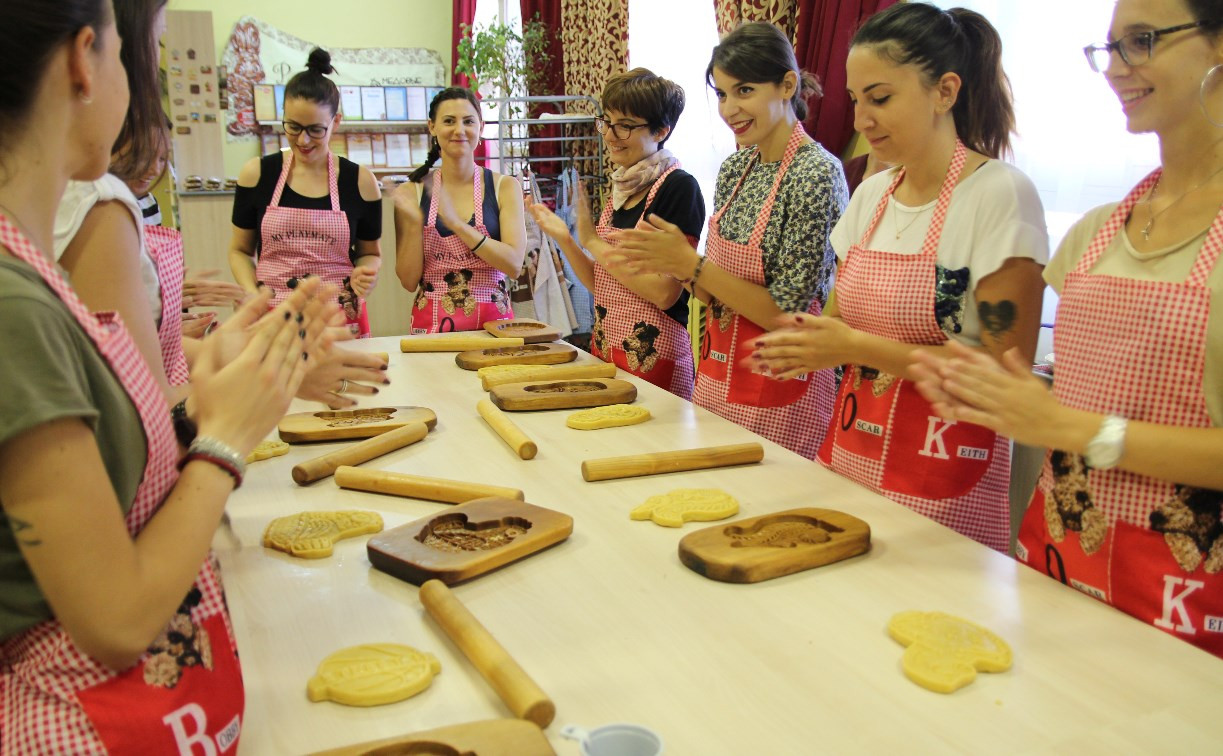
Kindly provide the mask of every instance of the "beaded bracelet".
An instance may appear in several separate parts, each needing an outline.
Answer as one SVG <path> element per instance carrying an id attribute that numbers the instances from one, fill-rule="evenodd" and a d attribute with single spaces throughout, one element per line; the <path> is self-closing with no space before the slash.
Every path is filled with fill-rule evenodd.
<path id="1" fill-rule="evenodd" d="M 196 460 L 204 461 L 221 468 L 233 477 L 235 490 L 240 487 L 243 481 L 245 468 L 245 460 L 236 450 L 218 439 L 204 436 L 200 436 L 194 440 L 177 466 L 180 471 L 190 462 Z"/>
<path id="2" fill-rule="evenodd" d="M 704 265 L 707 258 L 704 256 L 700 256 L 698 262 L 695 267 L 692 275 L 687 282 L 694 287 L 702 271 Z"/>

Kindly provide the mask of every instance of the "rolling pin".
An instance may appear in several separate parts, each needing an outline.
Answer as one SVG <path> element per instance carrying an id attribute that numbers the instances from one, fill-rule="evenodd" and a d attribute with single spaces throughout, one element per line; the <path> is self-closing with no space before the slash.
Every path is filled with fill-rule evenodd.
<path id="1" fill-rule="evenodd" d="M 334 471 L 335 480 L 338 486 L 343 488 L 458 504 L 478 498 L 499 497 L 525 501 L 522 490 L 487 485 L 383 471 L 362 469 L 349 466 L 341 466 Z"/>
<path id="2" fill-rule="evenodd" d="M 488 399 L 480 399 L 477 404 L 477 409 L 480 415 L 519 457 L 524 460 L 534 459 L 537 452 L 537 446 L 522 430 Z"/>
<path id="3" fill-rule="evenodd" d="M 428 428 L 424 423 L 413 422 L 391 431 L 364 440 L 346 448 L 311 459 L 294 466 L 292 470 L 292 478 L 300 485 L 305 485 L 333 474 L 337 468 L 343 465 L 357 465 L 419 441 L 428 434 Z"/>
<path id="4" fill-rule="evenodd" d="M 487 391 L 499 385 L 516 382 L 561 380 L 587 378 L 614 378 L 618 372 L 615 364 L 600 361 L 582 364 L 548 365 L 530 366 L 530 369 L 509 373 L 493 371 L 488 368 L 480 368 L 477 372 L 480 377 L 483 389 Z"/>
<path id="5" fill-rule="evenodd" d="M 515 716 L 534 723 L 542 729 L 550 724 L 555 714 L 555 705 L 479 621 L 440 580 L 433 579 L 425 582 L 419 589 L 420 600 L 425 609 L 482 675 Z"/>
<path id="6" fill-rule="evenodd" d="M 492 348 L 506 348 L 524 345 L 524 339 L 516 337 L 497 338 L 487 334 L 483 335 L 464 336 L 414 337 L 401 339 L 401 352 L 419 352 L 460 351 L 480 350 Z"/>
<path id="7" fill-rule="evenodd" d="M 596 459 L 584 461 L 581 466 L 583 478 L 588 482 L 682 471 L 722 467 L 759 462 L 763 459 L 763 447 L 757 442 L 748 443 Z"/>

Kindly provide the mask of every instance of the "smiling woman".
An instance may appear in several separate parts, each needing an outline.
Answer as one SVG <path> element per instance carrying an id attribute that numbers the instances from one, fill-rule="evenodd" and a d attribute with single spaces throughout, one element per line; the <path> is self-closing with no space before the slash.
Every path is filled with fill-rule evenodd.
<path id="1" fill-rule="evenodd" d="M 953 340 L 999 356 L 1013 346 L 1031 360 L 1039 324 L 1042 265 L 1047 261 L 1048 243 L 1040 201 L 1027 177 L 998 158 L 1007 151 L 1013 123 L 1009 84 L 1001 66 L 1001 42 L 985 17 L 959 8 L 946 12 L 927 4 L 906 2 L 875 15 L 855 35 L 847 62 L 847 86 L 855 107 L 855 126 L 881 161 L 900 166 L 863 181 L 831 237 L 840 262 L 833 300 L 822 318 L 804 318 L 757 341 L 756 365 L 784 377 L 845 363 L 835 416 L 818 458 L 833 469 L 999 551 L 1009 546 L 1009 443 L 988 430 L 968 423 L 942 427 L 909 379 L 910 354 L 916 344 L 937 351 Z"/>
<path id="2" fill-rule="evenodd" d="M 481 330 L 486 322 L 513 318 L 507 280 L 518 275 L 525 256 L 526 238 L 521 184 L 514 178 L 477 167 L 474 156 L 483 125 L 478 101 L 470 90 L 453 87 L 441 90 L 430 103 L 428 125 L 432 140 L 427 160 L 395 193 L 396 272 L 403 287 L 410 292 L 420 289 L 412 309 L 412 333 Z M 440 158 L 441 168 L 432 169 Z"/>

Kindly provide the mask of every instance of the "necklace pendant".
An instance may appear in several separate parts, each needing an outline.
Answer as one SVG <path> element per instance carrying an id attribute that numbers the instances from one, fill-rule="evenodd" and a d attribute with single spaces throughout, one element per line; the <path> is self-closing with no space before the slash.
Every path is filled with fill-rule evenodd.
<path id="1" fill-rule="evenodd" d="M 1142 228 L 1140 232 L 1143 237 L 1144 241 L 1149 241 L 1150 236 L 1153 223 L 1153 218 Z"/>

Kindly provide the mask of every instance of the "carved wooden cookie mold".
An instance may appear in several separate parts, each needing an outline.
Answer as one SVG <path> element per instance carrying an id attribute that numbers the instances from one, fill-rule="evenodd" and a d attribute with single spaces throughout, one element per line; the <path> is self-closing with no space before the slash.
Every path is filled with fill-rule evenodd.
<path id="1" fill-rule="evenodd" d="M 529 531 L 532 526 L 531 521 L 518 517 L 510 517 L 495 521 L 470 523 L 466 515 L 450 513 L 431 521 L 415 538 L 423 544 L 442 551 L 459 552 L 485 551 L 506 546 Z"/>

